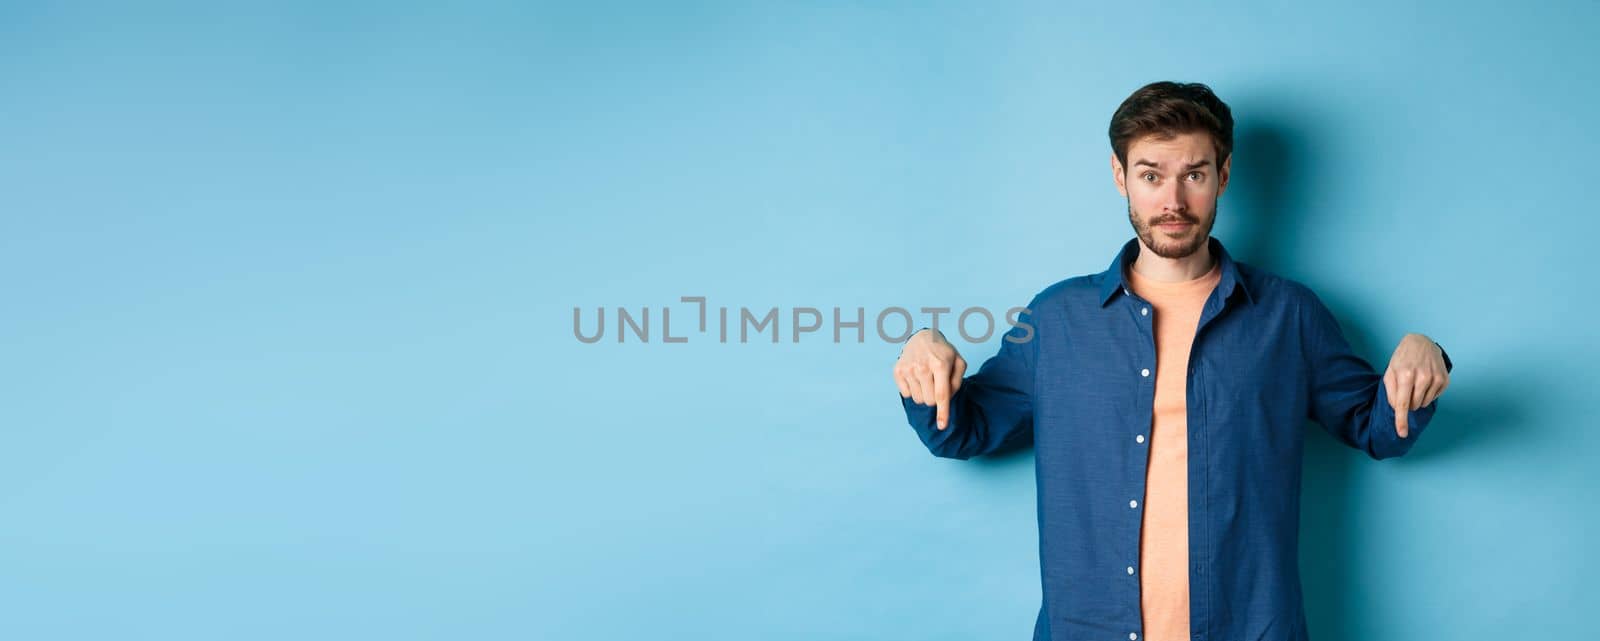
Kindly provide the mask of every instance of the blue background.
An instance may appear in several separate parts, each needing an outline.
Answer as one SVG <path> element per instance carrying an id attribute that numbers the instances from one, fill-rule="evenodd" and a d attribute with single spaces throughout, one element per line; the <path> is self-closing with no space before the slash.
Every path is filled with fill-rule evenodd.
<path id="1" fill-rule="evenodd" d="M 0 5 L 0 633 L 13 639 L 1026 639 L 1039 602 L 1032 454 L 962 461 L 932 458 L 905 423 L 889 371 L 899 347 L 877 339 L 833 345 L 829 325 L 803 341 L 724 343 L 690 332 L 691 295 L 731 308 L 1014 307 L 1058 279 L 1103 269 L 1131 231 L 1108 169 L 1105 128 L 1120 99 L 1150 80 L 1205 81 L 1233 106 L 1239 128 L 1233 178 L 1213 233 L 1240 259 L 1306 282 L 1333 307 L 1359 351 L 1381 369 L 1404 332 L 1426 333 L 1448 347 L 1457 369 L 1426 437 L 1403 459 L 1373 462 L 1309 424 L 1302 564 L 1314 639 L 1570 639 L 1593 630 L 1596 456 L 1594 295 L 1597 6 L 1594 2 L 1366 4 L 1196 4 L 798 3 L 346 4 Z M 650 307 L 652 342 L 582 344 L 573 336 L 572 309 Z M 688 344 L 661 344 L 658 324 L 665 305 Z M 975 368 L 999 343 L 957 344 Z"/>

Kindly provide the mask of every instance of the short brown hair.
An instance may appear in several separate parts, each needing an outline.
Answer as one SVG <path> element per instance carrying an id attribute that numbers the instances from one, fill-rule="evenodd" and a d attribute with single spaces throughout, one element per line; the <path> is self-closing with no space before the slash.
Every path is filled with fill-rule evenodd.
<path id="1" fill-rule="evenodd" d="M 1216 152 L 1215 162 L 1219 167 L 1231 153 L 1233 145 L 1233 121 L 1229 107 L 1205 84 L 1158 81 L 1141 87 L 1124 100 L 1113 115 L 1109 129 L 1111 146 L 1119 161 L 1126 169 L 1128 147 L 1137 139 L 1148 136 L 1164 139 L 1187 133 L 1202 131 L 1211 134 Z"/>

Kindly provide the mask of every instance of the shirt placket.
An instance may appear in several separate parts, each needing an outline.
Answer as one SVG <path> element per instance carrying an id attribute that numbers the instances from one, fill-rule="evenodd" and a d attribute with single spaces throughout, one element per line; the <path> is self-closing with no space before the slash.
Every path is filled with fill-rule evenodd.
<path id="1" fill-rule="evenodd" d="M 1153 325 L 1154 311 L 1149 303 L 1136 297 L 1127 287 L 1122 290 L 1132 306 L 1138 308 L 1134 318 L 1142 338 L 1136 364 L 1140 391 L 1137 396 L 1140 406 L 1136 415 L 1143 418 L 1132 430 L 1133 434 L 1128 445 L 1136 450 L 1131 458 L 1139 462 L 1134 471 L 1135 481 L 1129 485 L 1135 489 L 1134 495 L 1126 498 L 1132 523 L 1126 572 L 1131 579 L 1127 593 L 1131 602 L 1132 617 L 1128 639 L 1138 641 L 1142 631 L 1142 612 L 1140 580 L 1140 543 L 1142 536 L 1142 512 L 1139 507 L 1145 491 L 1149 459 L 1148 451 L 1149 431 L 1153 425 L 1153 410 L 1155 391 L 1157 350 Z"/>
<path id="2" fill-rule="evenodd" d="M 1205 379 L 1206 371 L 1200 365 L 1203 361 L 1205 328 L 1225 307 L 1221 285 L 1211 293 L 1204 307 L 1190 348 L 1186 380 L 1186 407 L 1188 458 L 1188 513 L 1192 526 L 1189 532 L 1191 639 L 1201 641 L 1207 637 L 1206 631 L 1211 622 L 1211 598 L 1213 593 L 1207 568 L 1212 533 L 1210 527 L 1209 484 L 1211 480 L 1208 447 L 1210 441 Z"/>

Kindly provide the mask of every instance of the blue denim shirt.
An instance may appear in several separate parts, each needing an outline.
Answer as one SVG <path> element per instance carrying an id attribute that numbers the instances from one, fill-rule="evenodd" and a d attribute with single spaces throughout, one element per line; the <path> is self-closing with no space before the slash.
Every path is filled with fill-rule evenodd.
<path id="1" fill-rule="evenodd" d="M 1351 349 L 1334 316 L 1306 285 L 1233 260 L 1215 237 L 1209 247 L 1220 264 L 1220 281 L 1203 306 L 1191 349 L 1187 375 L 1188 523 L 1191 630 L 1194 640 L 1307 640 L 1298 558 L 1303 431 L 1310 418 L 1344 443 L 1376 459 L 1405 455 L 1425 430 L 1438 402 L 1409 412 L 1409 437 L 1399 437 L 1381 374 Z M 1004 336 L 997 354 L 964 380 L 950 403 L 947 430 L 936 429 L 934 408 L 901 398 L 910 424 L 934 456 L 964 459 L 1014 447 L 1034 446 L 1043 602 L 1035 626 L 1035 641 L 1141 639 L 1140 548 L 1144 491 L 1155 386 L 1154 310 L 1123 284 L 1123 270 L 1141 251 L 1136 239 L 1129 240 L 1104 272 L 1065 279 L 1040 291 Z"/>

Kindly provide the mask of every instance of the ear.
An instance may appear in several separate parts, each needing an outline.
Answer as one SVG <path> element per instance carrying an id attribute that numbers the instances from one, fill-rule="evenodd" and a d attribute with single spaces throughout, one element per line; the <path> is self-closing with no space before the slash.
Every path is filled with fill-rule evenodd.
<path id="1" fill-rule="evenodd" d="M 1228 184 L 1231 171 L 1231 165 L 1232 155 L 1230 151 L 1228 156 L 1222 163 L 1219 169 L 1219 181 L 1218 196 L 1220 197 L 1225 191 Z"/>
<path id="2" fill-rule="evenodd" d="M 1128 195 L 1125 180 L 1125 173 L 1122 164 L 1117 157 L 1114 151 L 1110 154 L 1110 162 L 1115 184 L 1120 194 L 1127 198 Z"/>

